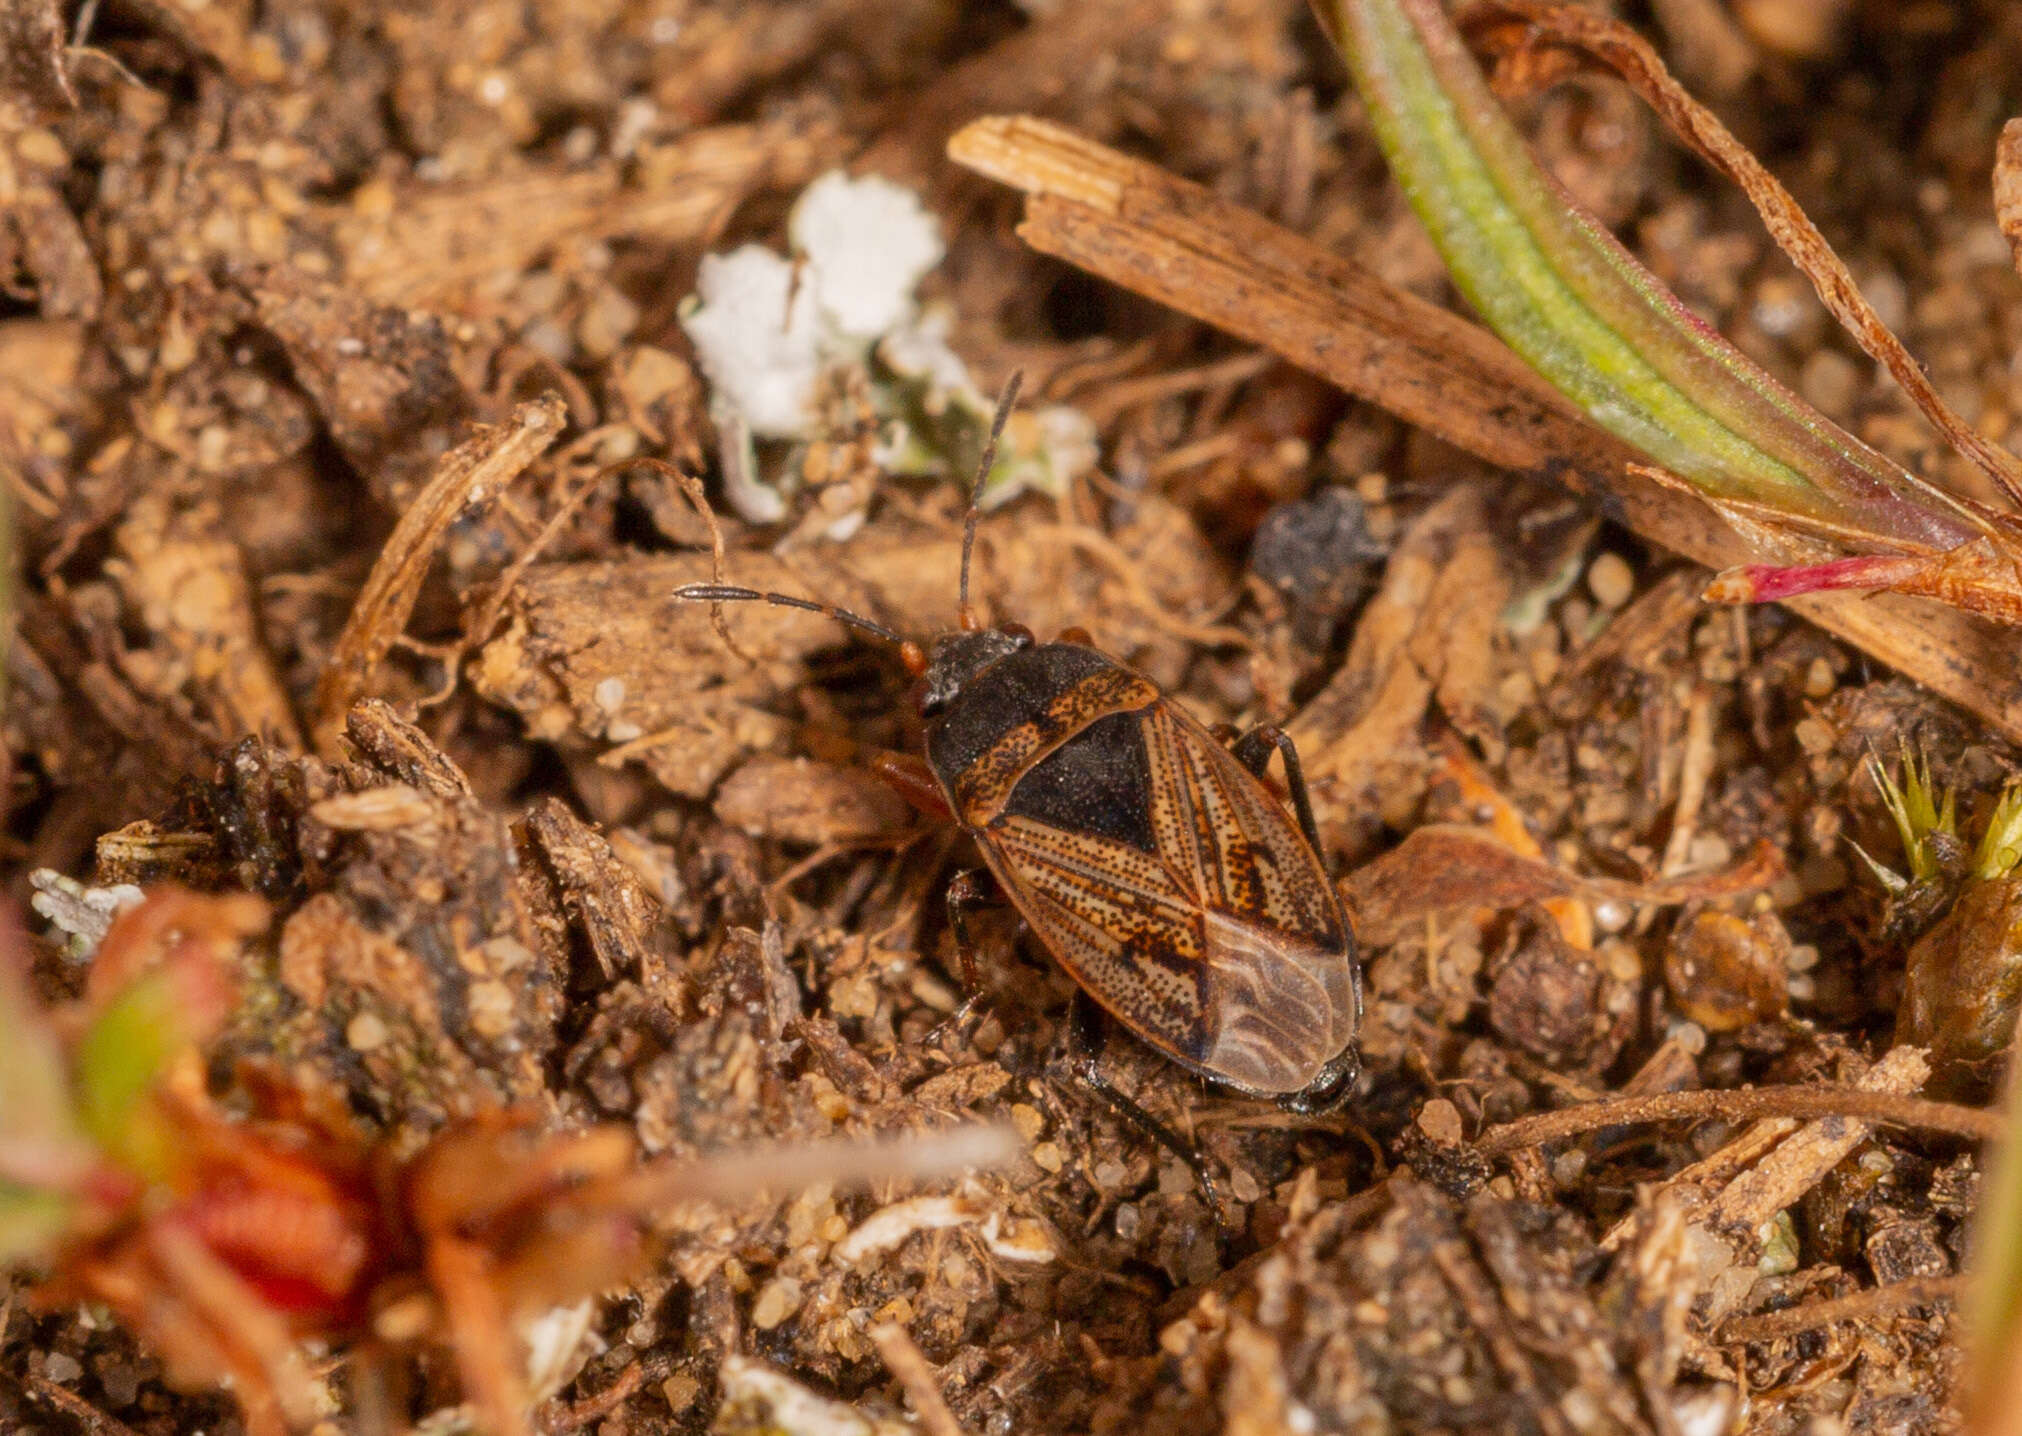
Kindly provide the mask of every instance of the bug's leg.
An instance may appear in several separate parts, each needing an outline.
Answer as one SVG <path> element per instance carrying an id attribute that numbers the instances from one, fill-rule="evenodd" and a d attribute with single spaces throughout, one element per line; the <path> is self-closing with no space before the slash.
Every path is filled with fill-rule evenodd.
<path id="1" fill-rule="evenodd" d="M 866 766 L 910 804 L 926 815 L 944 821 L 953 821 L 953 816 L 939 782 L 925 761 L 913 755 L 886 750 L 874 753 L 866 761 Z"/>
<path id="2" fill-rule="evenodd" d="M 1067 1032 L 1067 1063 L 1072 1074 L 1119 1117 L 1184 1163 L 1197 1181 L 1219 1231 L 1228 1231 L 1228 1214 L 1218 1188 L 1198 1149 L 1112 1084 L 1099 1068 L 1103 1031 L 1101 1013 L 1087 993 L 1077 992 L 1070 1009 Z"/>
<path id="3" fill-rule="evenodd" d="M 1271 752 L 1275 749 L 1282 758 L 1286 787 L 1302 832 L 1316 855 L 1322 851 L 1304 773 L 1292 738 L 1275 724 L 1259 725 L 1235 740 L 1231 747 L 1234 756 L 1260 778 L 1266 773 Z"/>
<path id="4" fill-rule="evenodd" d="M 930 1032 L 927 1040 L 931 1045 L 944 1045 L 949 1036 L 966 1034 L 973 1023 L 985 994 L 976 961 L 976 946 L 968 922 L 968 914 L 976 908 L 1002 906 L 1003 897 L 983 880 L 980 870 L 970 869 L 959 872 L 950 883 L 945 898 L 948 922 L 953 938 L 965 996 L 959 1007 Z"/>

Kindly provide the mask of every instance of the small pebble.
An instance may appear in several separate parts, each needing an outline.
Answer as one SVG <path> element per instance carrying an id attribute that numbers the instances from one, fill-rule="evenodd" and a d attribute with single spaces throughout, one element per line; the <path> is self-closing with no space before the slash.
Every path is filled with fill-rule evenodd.
<path id="1" fill-rule="evenodd" d="M 47 130 L 38 128 L 24 130 L 14 138 L 14 153 L 20 156 L 23 162 L 50 170 L 59 170 L 70 163 L 70 155 L 63 147 L 63 142 Z"/>
<path id="2" fill-rule="evenodd" d="M 68 1385 L 78 1380 L 82 1374 L 82 1366 L 76 1359 L 65 1353 L 55 1352 L 49 1354 L 44 1361 L 43 1373 L 48 1380 L 59 1385 Z"/>
<path id="3" fill-rule="evenodd" d="M 141 1380 L 141 1373 L 137 1367 L 126 1362 L 101 1359 L 94 1362 L 107 1405 L 116 1410 L 125 1408 L 137 1401 Z"/>
<path id="4" fill-rule="evenodd" d="M 1462 1141 L 1463 1127 L 1459 1112 L 1452 1102 L 1443 1098 L 1433 1098 L 1421 1108 L 1416 1119 L 1417 1124 L 1426 1137 L 1441 1145 L 1456 1145 Z"/>
<path id="5" fill-rule="evenodd" d="M 1757 326 L 1765 333 L 1780 339 L 1794 336 L 1818 306 L 1815 297 L 1803 281 L 1793 276 L 1776 275 L 1766 278 L 1756 287 L 1752 315 Z"/>
<path id="6" fill-rule="evenodd" d="M 576 325 L 576 338 L 585 355 L 593 359 L 603 359 L 614 353 L 639 323 L 641 316 L 639 306 L 615 287 L 605 286 L 598 289 Z"/>
<path id="7" fill-rule="evenodd" d="M 1820 349 L 1807 358 L 1800 372 L 1799 389 L 1805 398 L 1824 413 L 1834 417 L 1843 417 L 1849 414 L 1860 389 L 1862 371 L 1850 358 L 1834 350 Z"/>
<path id="8" fill-rule="evenodd" d="M 1013 1125 L 1021 1139 L 1028 1143 L 1034 1142 L 1045 1128 L 1044 1116 L 1034 1107 L 1029 1104 L 1019 1103 L 1012 1106 L 1010 1116 Z"/>
<path id="9" fill-rule="evenodd" d="M 1800 720 L 1794 727 L 1793 733 L 1800 746 L 1807 753 L 1816 755 L 1830 751 L 1835 741 L 1834 729 L 1824 721 L 1815 719 Z"/>
<path id="10" fill-rule="evenodd" d="M 360 1053 L 368 1053 L 381 1047 L 388 1041 L 390 1034 L 384 1022 L 375 1014 L 368 1012 L 360 1012 L 351 1019 L 345 1028 L 346 1042 L 351 1049 Z"/>
<path id="11" fill-rule="evenodd" d="M 481 1037 L 494 1040 L 505 1037 L 513 1030 L 515 1017 L 512 992 L 503 982 L 485 981 L 471 984 L 465 996 L 470 1028 Z"/>
<path id="12" fill-rule="evenodd" d="M 779 1277 L 768 1283 L 760 1292 L 752 1308 L 751 1321 L 759 1330 L 772 1330 L 790 1318 L 798 1309 L 803 1299 L 803 1292 L 800 1282 L 790 1277 Z"/>
<path id="13" fill-rule="evenodd" d="M 1634 575 L 1627 561 L 1617 553 L 1605 552 L 1595 558 L 1587 571 L 1587 584 L 1597 603 L 1602 609 L 1612 611 L 1624 605 L 1633 593 Z"/>
<path id="14" fill-rule="evenodd" d="M 703 1385 L 694 1377 L 684 1373 L 678 1373 L 661 1383 L 661 1392 L 671 1411 L 678 1414 L 687 1411 L 701 1394 Z"/>
<path id="15" fill-rule="evenodd" d="M 1888 328 L 1900 330 L 1907 321 L 1909 313 L 1909 293 L 1906 283 L 1895 270 L 1888 268 L 1873 268 L 1858 275 L 1859 287 L 1877 316 Z"/>

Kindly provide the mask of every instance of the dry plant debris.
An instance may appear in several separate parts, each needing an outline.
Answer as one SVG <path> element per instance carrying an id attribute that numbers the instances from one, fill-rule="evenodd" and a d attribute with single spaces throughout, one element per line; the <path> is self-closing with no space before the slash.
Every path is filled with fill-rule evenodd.
<path id="1" fill-rule="evenodd" d="M 0 998 L 0 1430 L 111 1436 L 470 1423 L 629 1436 L 668 1432 L 1537 1431 L 1683 1434 L 2003 1430 L 1998 1376 L 1968 1400 L 1955 1306 L 1982 1316 L 1981 1370 L 2013 1370 L 2012 1309 L 1971 1286 L 1969 1231 L 2022 1187 L 1981 1169 L 2017 973 L 2012 799 L 2022 695 L 2011 632 L 1893 595 L 1811 594 L 1745 613 L 1702 604 L 1706 573 L 1748 557 L 1699 501 L 1625 476 L 1633 452 L 1580 419 L 1465 317 L 1302 0 L 961 5 L 945 0 L 612 0 L 596 4 L 20 0 L 0 7 L 0 479 L 12 514 L 5 869 L 24 921 Z M 969 401 L 1018 369 L 1041 412 L 1079 415 L 1093 448 L 992 511 L 978 535 L 978 604 L 1050 635 L 1079 624 L 1208 723 L 1282 723 L 1296 736 L 1365 956 L 1364 1077 L 1341 1110 L 1305 1118 L 1208 1088 L 1119 1038 L 1100 1057 L 1114 1084 L 1197 1146 L 1229 1208 L 1222 1231 L 1186 1168 L 1069 1077 L 1066 979 L 1010 921 L 979 913 L 984 996 L 970 1024 L 942 897 L 971 855 L 870 778 L 866 758 L 920 739 L 898 663 L 815 613 L 681 604 L 672 591 L 713 577 L 835 601 L 910 634 L 952 621 Z M 1658 0 L 1591 9 L 1632 23 L 1810 217 L 1948 412 L 2004 450 L 2022 433 L 2016 260 L 2022 17 L 2009 5 Z M 1904 470 L 1992 502 L 1985 469 L 1946 449 L 1719 181 L 1670 148 L 1620 78 L 1566 62 L 1534 31 L 1505 67 L 1515 118 L 1553 174 L 1752 362 Z M 795 231 L 801 198 L 840 169 L 941 248 L 878 333 L 824 349 L 784 431 L 739 441 L 689 299 L 746 246 L 775 278 L 840 252 Z M 823 1173 L 783 1158 L 841 1134 L 916 1134 L 997 1122 L 1015 1148 L 989 1171 L 906 1178 L 891 1149 Z"/>

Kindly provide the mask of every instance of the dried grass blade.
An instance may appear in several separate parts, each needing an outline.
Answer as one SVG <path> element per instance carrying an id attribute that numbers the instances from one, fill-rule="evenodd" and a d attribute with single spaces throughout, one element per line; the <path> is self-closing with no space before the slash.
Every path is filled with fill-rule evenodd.
<path id="1" fill-rule="evenodd" d="M 2022 461 L 1977 432 L 1943 400 L 1913 356 L 1868 303 L 1847 266 L 1785 188 L 1712 112 L 1692 98 L 1670 73 L 1653 47 L 1630 27 L 1610 17 L 1547 0 L 1479 0 L 1462 23 L 1471 25 L 1477 17 L 1512 16 L 1552 41 L 1577 49 L 1613 70 L 1641 96 L 1681 140 L 1743 190 L 1778 246 L 1812 283 L 1822 302 L 1867 354 L 1882 365 L 1952 447 L 1982 469 L 2011 500 L 2022 504 Z"/>
<path id="2" fill-rule="evenodd" d="M 1987 532 L 1990 520 L 1977 509 L 1919 480 L 1812 410 L 1698 319 L 1539 167 L 1435 0 L 1314 0 L 1323 25 L 1340 47 L 1390 163 L 1465 295 L 1505 341 L 1600 426 L 1632 444 L 1716 502 L 1739 501 L 1791 515 L 1812 531 L 1822 524 L 1896 553 L 1947 550 Z"/>

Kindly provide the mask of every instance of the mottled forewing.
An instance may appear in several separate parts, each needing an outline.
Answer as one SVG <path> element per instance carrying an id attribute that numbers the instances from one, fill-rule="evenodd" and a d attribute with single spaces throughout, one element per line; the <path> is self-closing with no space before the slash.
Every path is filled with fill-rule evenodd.
<path id="1" fill-rule="evenodd" d="M 1012 809 L 987 827 L 984 846 L 995 873 L 1049 950 L 1098 1002 L 1153 1045 L 1199 1070 L 1261 1093 L 1295 1091 L 1353 1039 L 1356 1014 L 1343 918 L 1323 871 L 1285 808 L 1206 731 L 1167 704 L 1157 704 L 1126 720 L 1139 724 L 1147 766 L 1142 825 L 1152 840 L 1143 847 L 1083 828 L 1070 831 Z"/>
<path id="2" fill-rule="evenodd" d="M 1158 850 L 1181 884 L 1205 907 L 1247 923 L 1330 946 L 1342 940 L 1342 912 L 1323 869 L 1285 806 L 1210 733 L 1171 704 L 1163 704 L 1143 714 L 1154 835 Z"/>
<path id="3" fill-rule="evenodd" d="M 1202 992 L 1205 950 L 1202 913 L 1157 854 L 1093 833 L 1068 832 L 1021 815 L 1007 814 L 991 827 L 984 847 L 994 873 L 1041 940 L 1068 972 L 1102 1006 L 1154 1046 L 1191 1065 L 1201 1065 L 1213 1043 Z"/>

